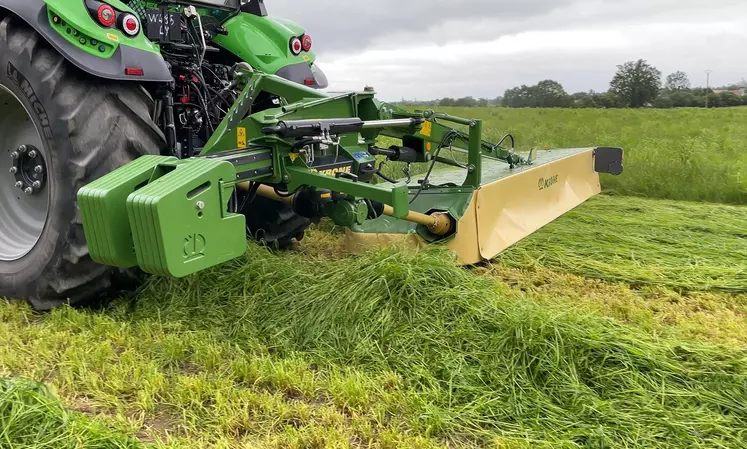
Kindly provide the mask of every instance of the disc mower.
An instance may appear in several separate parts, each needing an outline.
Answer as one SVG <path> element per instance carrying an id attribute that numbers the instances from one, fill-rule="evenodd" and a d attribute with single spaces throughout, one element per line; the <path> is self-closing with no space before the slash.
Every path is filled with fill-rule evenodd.
<path id="1" fill-rule="evenodd" d="M 482 122 L 431 111 L 413 112 L 379 101 L 372 88 L 341 94 L 323 93 L 328 81 L 316 63 L 311 37 L 296 23 L 268 16 L 263 0 L 138 1 L 102 0 L 0 0 L 0 296 L 29 300 L 38 310 L 79 302 L 138 284 L 144 273 L 183 277 L 244 255 L 247 237 L 276 248 L 288 248 L 310 225 L 326 217 L 347 230 L 346 236 L 351 252 L 395 241 L 416 245 L 441 244 L 453 250 L 465 265 L 487 260 L 600 191 L 599 173 L 621 174 L 623 153 L 617 148 L 560 149 L 517 155 L 511 135 L 496 143 L 483 140 Z M 402 180 L 381 169 L 386 161 L 405 167 Z M 423 167 L 421 176 L 410 176 L 412 163 Z M 395 144 L 381 146 L 382 136 Z"/>

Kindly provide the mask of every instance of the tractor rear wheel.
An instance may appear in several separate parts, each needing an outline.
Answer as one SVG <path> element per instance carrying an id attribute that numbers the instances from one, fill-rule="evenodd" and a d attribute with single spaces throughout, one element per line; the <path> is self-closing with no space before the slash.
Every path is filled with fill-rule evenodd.
<path id="1" fill-rule="evenodd" d="M 149 94 L 138 84 L 115 83 L 93 78 L 71 65 L 42 38 L 22 21 L 8 15 L 0 23 L 0 297 L 29 300 L 37 310 L 47 310 L 66 303 L 76 304 L 131 287 L 137 278 L 136 273 L 95 264 L 89 256 L 76 197 L 80 187 L 145 154 L 158 154 L 165 144 L 163 135 L 150 118 L 153 102 Z"/>

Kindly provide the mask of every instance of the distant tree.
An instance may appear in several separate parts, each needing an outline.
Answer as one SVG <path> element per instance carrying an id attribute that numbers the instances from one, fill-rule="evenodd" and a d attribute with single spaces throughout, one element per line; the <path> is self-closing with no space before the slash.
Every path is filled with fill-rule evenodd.
<path id="1" fill-rule="evenodd" d="M 504 95 L 502 102 L 503 107 L 517 108 L 534 107 L 535 105 L 534 92 L 534 88 L 523 84 L 522 86 L 507 90 Z"/>
<path id="2" fill-rule="evenodd" d="M 722 107 L 729 107 L 740 106 L 744 103 L 742 97 L 732 92 L 723 92 L 718 95 L 719 99 L 718 104 Z"/>
<path id="3" fill-rule="evenodd" d="M 625 107 L 627 105 L 623 99 L 616 94 L 612 92 L 594 94 L 594 99 L 595 107 L 604 108 L 608 109 Z"/>
<path id="4" fill-rule="evenodd" d="M 669 109 L 674 107 L 674 102 L 670 95 L 664 94 L 660 95 L 654 100 L 652 105 L 656 108 Z"/>
<path id="5" fill-rule="evenodd" d="M 452 98 L 447 97 L 442 99 L 441 99 L 439 103 L 439 106 L 449 107 L 450 106 L 454 106 L 455 104 L 455 100 Z"/>
<path id="6" fill-rule="evenodd" d="M 690 88 L 691 84 L 687 75 L 687 74 L 681 71 L 677 71 L 667 76 L 665 84 L 665 88 L 672 90 L 685 90 Z"/>
<path id="7" fill-rule="evenodd" d="M 559 82 L 552 80 L 545 80 L 540 82 L 533 88 L 534 104 L 533 106 L 540 107 L 548 107 L 552 108 L 559 107 L 569 107 L 571 103 L 571 99 L 563 87 Z"/>
<path id="8" fill-rule="evenodd" d="M 466 97 L 463 97 L 455 100 L 454 102 L 454 106 L 461 107 L 473 107 L 477 106 L 477 100 L 470 96 Z"/>
<path id="9" fill-rule="evenodd" d="M 720 107 L 722 106 L 721 101 L 721 96 L 718 94 L 714 93 L 710 93 L 707 95 L 708 99 L 708 106 L 711 108 L 715 108 Z"/>
<path id="10" fill-rule="evenodd" d="M 632 61 L 618 66 L 618 70 L 610 84 L 610 92 L 615 94 L 621 99 L 625 106 L 637 108 L 645 106 L 655 100 L 659 94 L 661 83 L 661 72 L 654 67 L 648 64 L 645 60 L 640 59 L 637 61 Z"/>
<path id="11" fill-rule="evenodd" d="M 490 100 L 486 98 L 480 98 L 477 102 L 477 106 L 482 107 L 486 107 L 490 105 Z"/>
<path id="12" fill-rule="evenodd" d="M 566 92 L 559 82 L 551 80 L 544 80 L 533 86 L 524 85 L 507 90 L 503 96 L 501 104 L 505 107 L 517 108 L 536 107 L 570 107 L 573 103 L 573 99 Z"/>
<path id="13" fill-rule="evenodd" d="M 669 98 L 673 101 L 672 102 L 673 107 L 689 107 L 696 106 L 697 104 L 694 94 L 688 90 L 680 90 L 678 91 L 674 91 L 669 94 Z"/>
<path id="14" fill-rule="evenodd" d="M 595 107 L 593 99 L 593 92 L 578 92 L 570 95 L 570 99 L 571 107 L 578 108 L 591 108 Z"/>

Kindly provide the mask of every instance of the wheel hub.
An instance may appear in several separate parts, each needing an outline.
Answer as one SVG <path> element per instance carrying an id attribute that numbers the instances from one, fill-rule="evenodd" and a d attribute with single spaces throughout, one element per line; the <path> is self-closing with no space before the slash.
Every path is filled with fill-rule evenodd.
<path id="1" fill-rule="evenodd" d="M 18 97 L 6 87 L 0 84 L 0 262 L 11 262 L 21 259 L 34 249 L 41 237 L 48 219 L 50 204 L 50 172 L 48 164 L 49 156 L 45 151 L 43 140 L 29 111 Z"/>
<path id="2" fill-rule="evenodd" d="M 15 187 L 21 190 L 28 195 L 35 195 L 40 193 L 46 185 L 46 164 L 41 152 L 35 146 L 22 144 L 14 151 L 10 155 L 12 162 L 8 172 L 13 175 L 15 179 Z"/>

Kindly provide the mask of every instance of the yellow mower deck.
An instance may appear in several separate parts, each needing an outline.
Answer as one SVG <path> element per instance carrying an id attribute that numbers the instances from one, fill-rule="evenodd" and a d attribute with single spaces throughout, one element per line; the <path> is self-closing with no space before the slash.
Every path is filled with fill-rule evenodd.
<path id="1" fill-rule="evenodd" d="M 457 254 L 463 264 L 472 264 L 491 259 L 514 244 L 601 192 L 599 175 L 595 170 L 595 148 L 582 149 L 557 149 L 538 152 L 534 165 L 510 168 L 506 163 L 488 158 L 483 159 L 481 187 L 476 190 L 454 187 L 447 189 L 426 190 L 411 206 L 414 211 L 427 213 L 435 209 L 449 210 L 458 217 L 456 234 L 443 243 Z M 423 246 L 428 243 L 413 224 L 403 225 L 388 217 L 381 217 L 346 233 L 348 251 L 356 253 L 363 252 L 372 246 L 396 243 Z M 449 168 L 432 173 L 430 185 L 463 185 L 465 170 Z M 447 205 L 446 196 L 451 198 L 462 196 L 463 205 Z M 437 196 L 444 197 L 444 203 L 440 205 Z M 454 209 L 460 209 L 459 213 L 453 213 Z M 419 185 L 415 179 L 413 186 Z"/>

